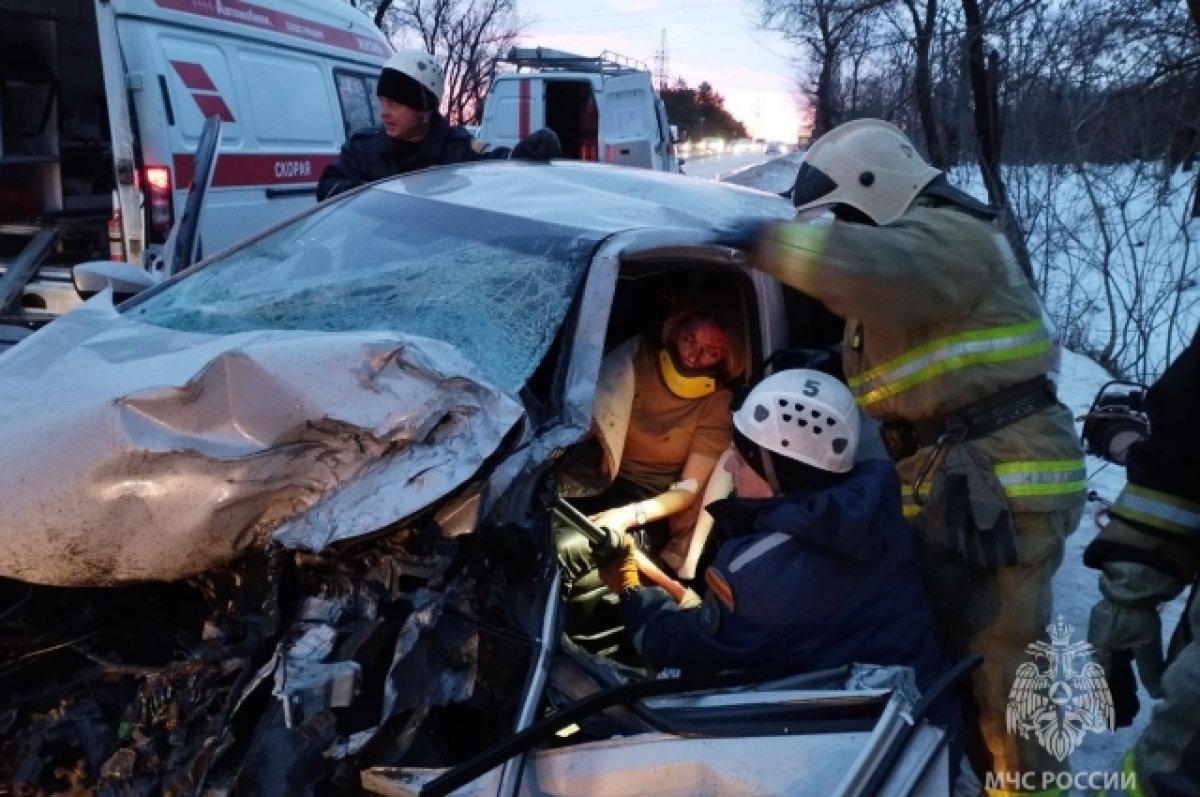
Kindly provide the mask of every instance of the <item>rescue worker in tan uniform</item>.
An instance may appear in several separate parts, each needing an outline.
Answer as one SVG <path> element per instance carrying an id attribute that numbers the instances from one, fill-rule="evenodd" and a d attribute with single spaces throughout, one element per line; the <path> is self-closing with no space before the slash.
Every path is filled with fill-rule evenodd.
<path id="1" fill-rule="evenodd" d="M 832 210 L 833 223 L 748 221 L 715 241 L 751 252 L 753 264 L 785 284 L 818 299 L 845 320 L 843 368 L 860 408 L 878 420 L 902 481 L 905 514 L 914 524 L 944 647 L 953 658 L 978 651 L 984 658 L 966 693 L 969 759 L 990 796 L 1023 793 L 1006 785 L 1043 781 L 1042 773 L 1068 772 L 1070 766 L 1006 725 L 1006 701 L 1018 667 L 1031 659 L 1025 646 L 1046 636 L 1051 619 L 1051 581 L 1064 556 L 1064 541 L 1080 520 L 1086 492 L 1084 464 L 1069 411 L 1057 401 L 1047 376 L 1055 355 L 1039 303 L 988 208 L 948 185 L 940 172 L 924 163 L 903 133 L 885 121 L 865 119 L 843 124 L 817 141 L 805 156 L 792 196 L 799 211 Z"/>

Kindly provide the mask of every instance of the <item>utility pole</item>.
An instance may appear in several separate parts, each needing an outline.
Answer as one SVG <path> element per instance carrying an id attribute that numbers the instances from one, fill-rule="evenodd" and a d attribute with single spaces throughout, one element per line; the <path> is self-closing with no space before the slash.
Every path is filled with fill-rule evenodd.
<path id="1" fill-rule="evenodd" d="M 656 70 L 655 68 L 658 87 L 660 92 L 666 91 L 669 87 L 669 53 L 667 45 L 667 35 L 665 29 L 662 28 L 660 48 L 657 52 L 655 58 Z"/>

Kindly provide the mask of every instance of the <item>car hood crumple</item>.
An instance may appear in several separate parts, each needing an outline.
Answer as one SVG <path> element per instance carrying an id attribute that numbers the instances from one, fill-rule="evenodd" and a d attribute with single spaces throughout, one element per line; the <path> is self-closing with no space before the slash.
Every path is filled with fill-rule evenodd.
<path id="1" fill-rule="evenodd" d="M 486 382 L 454 347 L 435 340 L 377 332 L 263 331 L 219 336 L 176 331 L 133 321 L 115 311 L 106 292 L 0 356 L 0 495 L 4 496 L 4 520 L 0 527 L 0 576 L 53 585 L 102 585 L 141 580 L 175 580 L 226 562 L 273 539 L 289 547 L 318 551 L 333 542 L 371 533 L 427 507 L 471 478 L 522 416 L 521 404 Z"/>

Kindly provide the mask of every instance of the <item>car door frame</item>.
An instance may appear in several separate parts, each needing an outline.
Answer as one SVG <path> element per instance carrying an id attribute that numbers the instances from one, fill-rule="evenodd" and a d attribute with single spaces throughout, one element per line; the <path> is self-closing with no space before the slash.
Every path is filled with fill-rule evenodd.
<path id="1" fill-rule="evenodd" d="M 788 343 L 782 288 L 773 278 L 749 267 L 741 253 L 724 247 L 711 246 L 703 230 L 657 229 L 632 231 L 615 235 L 599 244 L 582 285 L 577 314 L 567 322 L 573 324 L 568 351 L 569 362 L 563 388 L 560 422 L 530 443 L 527 462 L 553 462 L 589 433 L 607 329 L 622 263 L 627 262 L 674 260 L 737 270 L 752 288 L 757 318 L 758 362 L 763 362 L 770 352 Z M 562 630 L 563 605 L 559 594 L 560 576 L 556 569 L 539 601 L 542 611 L 528 675 L 513 730 L 516 734 L 528 728 L 536 719 L 544 699 L 553 658 Z M 505 761 L 494 778 L 496 797 L 516 797 L 529 752 Z"/>
<path id="2" fill-rule="evenodd" d="M 581 292 L 581 300 L 569 346 L 570 360 L 565 382 L 562 422 L 541 439 L 538 451 L 571 440 L 576 443 L 588 433 L 607 328 L 618 277 L 623 262 L 676 260 L 738 270 L 751 284 L 756 304 L 759 367 L 772 352 L 789 344 L 783 289 L 774 279 L 748 267 L 741 255 L 728 249 L 703 245 L 701 235 L 672 231 L 651 231 L 611 238 L 598 247 Z M 916 748 L 909 744 L 908 723 L 898 702 L 892 698 L 857 762 L 838 787 L 838 797 L 867 797 L 879 781 L 905 795 L 939 795 L 945 793 L 926 776 L 929 766 L 945 749 L 945 734 L 925 727 L 934 737 L 917 735 Z M 560 574 L 555 566 L 539 602 L 541 614 L 530 667 L 514 727 L 514 735 L 525 731 L 538 721 L 562 629 L 563 603 L 560 594 Z M 509 797 L 518 797 L 534 749 L 524 749 L 472 782 L 479 787 L 473 793 Z M 552 463 L 566 448 L 554 446 L 547 461 Z"/>

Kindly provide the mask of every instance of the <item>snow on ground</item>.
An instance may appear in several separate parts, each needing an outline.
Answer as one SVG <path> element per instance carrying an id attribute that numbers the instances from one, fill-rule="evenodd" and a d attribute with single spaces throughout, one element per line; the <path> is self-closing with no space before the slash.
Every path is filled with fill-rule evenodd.
<path id="1" fill-rule="evenodd" d="M 1097 572 L 1082 565 L 1083 551 L 1098 532 L 1096 514 L 1105 505 L 1099 500 L 1089 500 L 1080 527 L 1068 538 L 1064 560 L 1054 580 L 1055 611 L 1074 627 L 1073 641 L 1085 638 L 1091 606 L 1100 599 Z M 1121 758 L 1148 722 L 1152 700 L 1143 688 L 1140 693 L 1141 709 L 1133 725 L 1112 733 L 1088 734 L 1080 747 L 1070 758 L 1076 773 L 1118 772 Z M 1078 419 L 1088 410 L 1098 389 L 1112 378 L 1090 358 L 1064 350 L 1059 383 L 1059 398 Z M 801 154 L 792 154 L 729 176 L 728 181 L 772 192 L 779 192 L 790 187 L 800 160 Z M 1090 455 L 1087 459 L 1089 490 L 1097 499 L 1110 502 L 1116 498 L 1125 484 L 1125 469 Z M 1164 648 L 1182 613 L 1186 593 L 1162 608 Z"/>

